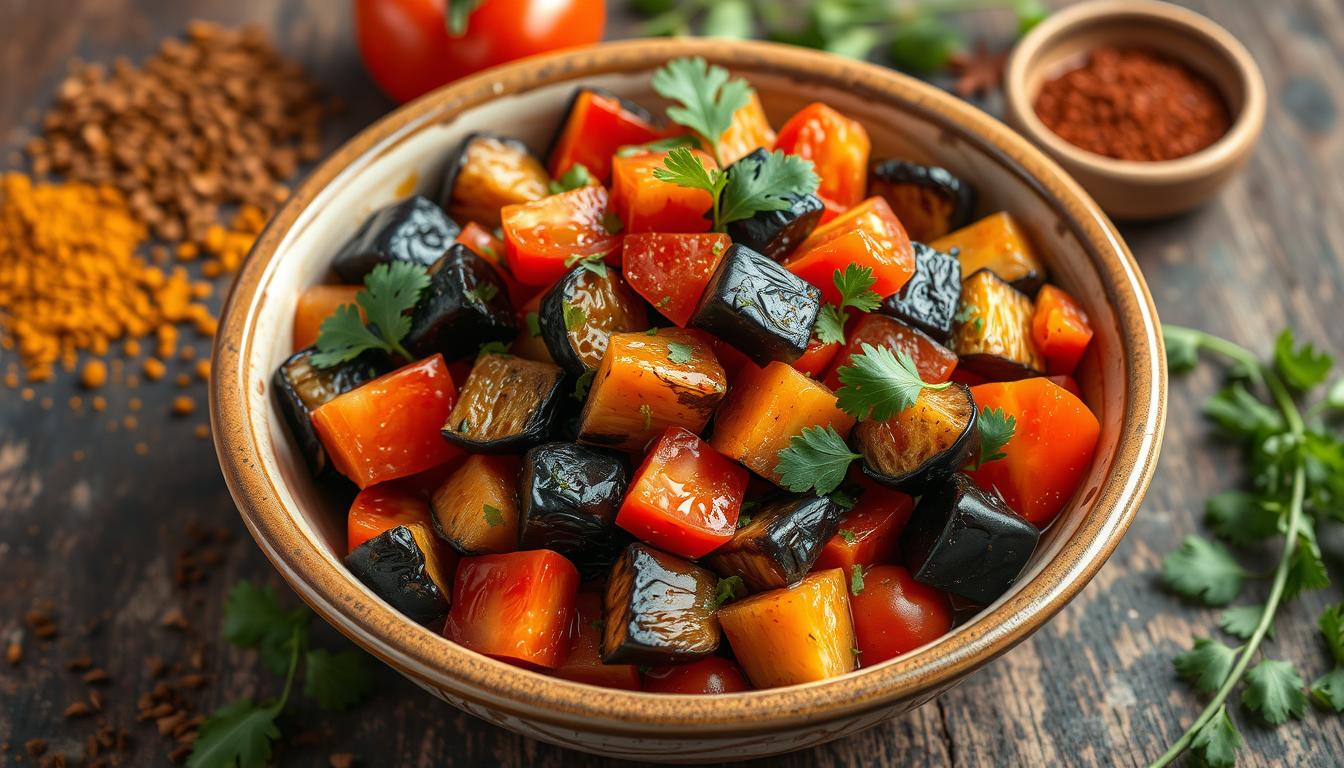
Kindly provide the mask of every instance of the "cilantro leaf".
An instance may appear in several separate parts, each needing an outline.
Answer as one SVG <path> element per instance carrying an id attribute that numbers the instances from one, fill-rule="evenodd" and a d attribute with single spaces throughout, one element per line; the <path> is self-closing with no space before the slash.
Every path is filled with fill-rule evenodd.
<path id="1" fill-rule="evenodd" d="M 504 342 L 495 340 L 481 344 L 478 348 L 477 357 L 493 354 L 493 355 L 510 356 L 510 351 L 512 346 L 512 342 Z"/>
<path id="2" fill-rule="evenodd" d="M 750 167 L 742 163 L 736 163 L 729 167 L 716 221 L 718 232 L 728 223 L 749 218 L 762 211 L 788 210 L 792 205 L 794 196 L 802 196 L 816 191 L 820 180 L 811 161 L 795 155 L 789 155 L 780 150 L 774 150 Z"/>
<path id="3" fill-rule="evenodd" d="M 1192 648 L 1177 655 L 1173 660 L 1173 664 L 1178 674 L 1192 684 L 1198 692 L 1208 694 L 1213 693 L 1224 683 L 1236 660 L 1236 651 L 1220 642 L 1204 637 L 1195 637 Z"/>
<path id="4" fill-rule="evenodd" d="M 254 705 L 250 699 L 242 699 L 217 710 L 201 724 L 186 764 L 189 768 L 262 768 L 270 763 L 272 743 L 281 736 L 275 722 L 280 710 L 273 705 L 266 706 Z"/>
<path id="5" fill-rule="evenodd" d="M 1300 390 L 1308 390 L 1324 382 L 1333 366 L 1333 360 L 1328 354 L 1318 351 L 1309 341 L 1296 348 L 1293 330 L 1289 328 L 1282 331 L 1276 340 L 1274 351 L 1274 365 L 1286 383 Z"/>
<path id="6" fill-rule="evenodd" d="M 717 608 L 727 603 L 746 595 L 746 588 L 742 577 L 736 575 L 719 579 L 712 601 L 712 607 Z"/>
<path id="7" fill-rule="evenodd" d="M 528 311 L 525 316 L 525 322 L 530 336 L 536 338 L 541 336 L 541 331 L 539 321 L 539 313 L 536 311 Z"/>
<path id="8" fill-rule="evenodd" d="M 410 329 L 412 319 L 405 313 L 414 307 L 420 295 L 430 282 L 427 270 L 420 265 L 402 261 L 377 264 L 365 277 L 365 288 L 356 294 L 356 301 L 368 319 L 368 326 L 364 322 L 357 307 L 342 305 L 321 324 L 312 363 L 319 368 L 331 367 L 353 359 L 364 352 L 373 349 L 394 353 L 409 361 L 415 358 L 400 344 Z M 492 282 L 489 287 L 499 290 Z"/>
<path id="9" fill-rule="evenodd" d="M 848 264 L 843 272 L 837 268 L 833 275 L 833 280 L 841 297 L 838 305 L 827 304 L 822 307 L 814 328 L 817 338 L 824 343 L 845 343 L 844 329 L 849 317 L 845 309 L 850 306 L 862 312 L 870 312 L 876 309 L 881 301 L 881 296 L 870 288 L 876 281 L 871 268 Z"/>
<path id="10" fill-rule="evenodd" d="M 1247 545 L 1261 540 L 1276 533 L 1278 529 L 1278 512 L 1265 506 L 1257 495 L 1239 491 L 1228 491 L 1213 496 L 1206 501 L 1205 520 L 1218 536 L 1234 544 Z"/>
<path id="11" fill-rule="evenodd" d="M 1163 326 L 1163 337 L 1169 371 L 1175 373 L 1182 373 L 1194 369 L 1198 364 L 1200 344 L 1200 335 L 1188 329 Z"/>
<path id="12" fill-rule="evenodd" d="M 1242 640 L 1248 640 L 1254 632 L 1263 615 L 1264 605 L 1251 605 L 1235 606 L 1225 610 L 1221 616 L 1219 626 L 1225 632 Z M 1275 633 L 1272 624 L 1265 636 L 1272 638 Z"/>
<path id="13" fill-rule="evenodd" d="M 1242 695 L 1243 704 L 1253 711 L 1258 712 L 1265 721 L 1272 725 L 1278 725 L 1290 718 L 1301 718 L 1304 714 L 1307 701 L 1303 692 L 1304 682 L 1290 663 L 1283 660 L 1263 659 L 1245 675 L 1246 688 Z"/>
<path id="14" fill-rule="evenodd" d="M 668 348 L 667 357 L 669 361 L 678 364 L 683 364 L 688 363 L 693 359 L 694 353 L 694 347 L 687 344 L 676 342 L 668 342 Z"/>
<path id="15" fill-rule="evenodd" d="M 325 650 L 309 650 L 306 656 L 304 690 L 305 694 L 316 701 L 324 711 L 343 711 L 357 704 L 373 690 L 373 675 L 364 652 L 353 649 L 333 653 Z"/>
<path id="16" fill-rule="evenodd" d="M 728 181 L 727 176 L 716 168 L 706 168 L 698 157 L 687 148 L 679 148 L 669 152 L 663 160 L 663 165 L 655 168 L 652 173 L 656 179 L 682 187 L 706 191 L 717 199 Z"/>
<path id="17" fill-rule="evenodd" d="M 311 615 L 307 609 L 302 607 L 290 610 L 282 609 L 274 588 L 258 586 L 248 581 L 241 581 L 230 590 L 225 602 L 222 633 L 227 641 L 241 648 L 257 648 L 267 666 L 278 674 L 283 673 L 289 665 L 290 647 L 296 633 L 305 631 Z"/>
<path id="18" fill-rule="evenodd" d="M 465 291 L 464 296 L 470 301 L 482 304 L 486 304 L 497 296 L 499 291 L 498 287 L 495 283 L 489 282 L 481 282 L 473 288 Z"/>
<path id="19" fill-rule="evenodd" d="M 596 181 L 587 167 L 581 163 L 575 163 L 557 179 L 552 180 L 547 184 L 550 194 L 558 194 L 594 184 Z"/>
<path id="20" fill-rule="evenodd" d="M 827 494 L 836 489 L 843 481 L 850 463 L 862 455 L 851 452 L 844 440 L 833 427 L 810 426 L 803 429 L 800 434 L 791 438 L 789 446 L 779 451 L 775 470 L 783 487 L 795 492 L 812 490 L 821 495 Z"/>
<path id="21" fill-rule="evenodd" d="M 1015 416 L 1008 416 L 1002 408 L 991 409 L 987 406 L 981 409 L 977 422 L 980 440 L 980 448 L 972 469 L 978 469 L 986 463 L 1006 458 L 1007 454 L 1002 451 L 1015 434 L 1016 420 Z"/>
<path id="22" fill-rule="evenodd" d="M 1318 618 L 1318 628 L 1336 664 L 1344 665 L 1344 603 L 1326 607 Z"/>
<path id="23" fill-rule="evenodd" d="M 1242 743 L 1242 738 L 1228 714 L 1225 706 L 1220 706 L 1217 712 L 1195 733 L 1190 745 L 1191 750 L 1210 768 L 1234 768 L 1236 761 L 1235 755 Z"/>
<path id="24" fill-rule="evenodd" d="M 864 574 L 863 567 L 859 564 L 854 564 L 851 569 L 850 580 L 850 588 L 851 594 L 856 595 L 861 594 L 864 588 Z"/>
<path id="25" fill-rule="evenodd" d="M 946 67 L 956 52 L 962 48 L 962 40 L 956 29 L 935 17 L 928 15 L 920 15 L 906 23 L 898 25 L 894 31 L 888 49 L 888 57 L 893 67 L 905 71 L 919 74 L 938 71 Z"/>
<path id="26" fill-rule="evenodd" d="M 571 395 L 573 399 L 583 402 L 586 398 L 597 370 L 591 368 L 586 370 L 576 379 L 574 389 Z"/>
<path id="27" fill-rule="evenodd" d="M 837 531 L 838 535 L 848 544 L 854 544 L 857 540 L 856 534 L 850 530 L 841 528 Z"/>
<path id="28" fill-rule="evenodd" d="M 1334 383 L 1329 389 L 1325 401 L 1325 405 L 1332 410 L 1340 411 L 1344 409 L 1344 377 Z"/>
<path id="29" fill-rule="evenodd" d="M 1329 585 L 1330 581 L 1312 525 L 1308 519 L 1302 519 L 1300 523 L 1300 530 L 1297 544 L 1292 553 L 1289 563 L 1289 568 L 1284 590 L 1284 599 L 1290 599 L 1305 590 L 1321 589 Z"/>
<path id="30" fill-rule="evenodd" d="M 1203 413 L 1226 430 L 1236 435 L 1250 436 L 1269 431 L 1278 432 L 1283 430 L 1282 418 L 1277 411 L 1268 406 L 1248 391 L 1241 382 L 1235 382 L 1205 402 Z"/>
<path id="31" fill-rule="evenodd" d="M 604 254 L 583 255 L 577 254 L 566 258 L 564 263 L 567 268 L 573 267 L 575 264 L 579 264 L 584 269 L 600 277 L 606 278 L 607 274 L 607 266 L 604 260 Z"/>
<path id="32" fill-rule="evenodd" d="M 1344 712 L 1344 667 L 1335 667 L 1334 669 L 1318 678 L 1312 683 L 1310 691 L 1312 697 L 1319 705 L 1338 713 Z"/>
<path id="33" fill-rule="evenodd" d="M 483 504 L 483 516 L 485 521 L 489 527 L 496 527 L 504 524 L 505 522 L 502 511 L 494 506 L 487 504 Z"/>
<path id="34" fill-rule="evenodd" d="M 1207 605 L 1218 606 L 1229 604 L 1241 590 L 1246 573 L 1223 545 L 1193 535 L 1187 535 L 1180 548 L 1168 554 L 1162 562 L 1163 579 L 1167 586 L 1184 597 L 1201 600 Z"/>
<path id="35" fill-rule="evenodd" d="M 862 493 L 863 489 L 860 487 L 851 485 L 838 488 L 829 495 L 830 500 L 843 510 L 848 511 L 853 509 Z"/>
<path id="36" fill-rule="evenodd" d="M 563 323 L 567 331 L 579 330 L 587 320 L 587 315 L 585 310 L 580 306 L 574 303 L 568 302 L 562 302 L 562 317 Z"/>
<path id="37" fill-rule="evenodd" d="M 1019 35 L 1023 35 L 1035 27 L 1049 15 L 1049 9 L 1039 0 L 1014 0 L 1013 9 L 1017 17 Z"/>
<path id="38" fill-rule="evenodd" d="M 814 332 L 818 340 L 824 344 L 845 344 L 844 328 L 848 320 L 847 314 L 837 306 L 830 304 L 824 304 L 821 309 L 814 326 Z"/>
<path id="39" fill-rule="evenodd" d="M 678 103 L 668 108 L 667 115 L 675 122 L 692 129 L 708 142 L 717 159 L 718 143 L 723 133 L 731 126 L 735 112 L 748 103 L 751 87 L 741 78 L 730 79 L 729 71 L 717 66 L 711 66 L 701 57 L 675 59 L 670 61 L 654 73 L 651 84 L 656 93 Z"/>
<path id="40" fill-rule="evenodd" d="M 838 407 L 858 419 L 886 420 L 912 406 L 923 389 L 942 390 L 952 383 L 928 384 L 922 380 L 910 355 L 900 350 L 894 356 L 889 348 L 863 343 L 860 354 L 852 355 L 848 364 L 838 369 L 838 376 L 842 386 L 836 392 Z"/>
<path id="41" fill-rule="evenodd" d="M 466 34 L 470 16 L 484 0 L 448 0 L 445 15 L 446 28 L 451 38 L 459 38 Z"/>
<path id="42" fill-rule="evenodd" d="M 369 349 L 387 349 L 382 337 L 375 333 L 366 326 L 358 307 L 349 304 L 339 306 L 320 326 L 316 352 L 311 357 L 312 365 L 321 368 L 331 367 L 353 359 Z"/>

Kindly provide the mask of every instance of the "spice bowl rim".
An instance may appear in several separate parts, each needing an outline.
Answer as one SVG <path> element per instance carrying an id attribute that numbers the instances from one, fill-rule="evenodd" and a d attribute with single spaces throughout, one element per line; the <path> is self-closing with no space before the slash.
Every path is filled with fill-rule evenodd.
<path id="1" fill-rule="evenodd" d="M 1215 21 L 1195 11 L 1159 0 L 1091 0 L 1057 11 L 1029 31 L 1013 49 L 1006 66 L 1004 78 L 1004 104 L 1009 122 L 1059 160 L 1120 181 L 1148 185 L 1175 184 L 1216 174 L 1227 166 L 1238 163 L 1248 153 L 1262 130 L 1267 108 L 1267 93 L 1263 76 L 1248 50 L 1234 35 Z M 1226 133 L 1204 148 L 1183 157 L 1157 161 L 1127 160 L 1098 154 L 1072 144 L 1045 125 L 1034 109 L 1035 91 L 1027 87 L 1032 75 L 1044 64 L 1039 60 L 1040 54 L 1077 33 L 1117 19 L 1177 28 L 1200 38 L 1217 52 L 1236 74 L 1240 104 Z M 1168 49 L 1153 47 L 1158 53 L 1169 53 Z M 1226 102 L 1229 95 L 1219 91 Z"/>

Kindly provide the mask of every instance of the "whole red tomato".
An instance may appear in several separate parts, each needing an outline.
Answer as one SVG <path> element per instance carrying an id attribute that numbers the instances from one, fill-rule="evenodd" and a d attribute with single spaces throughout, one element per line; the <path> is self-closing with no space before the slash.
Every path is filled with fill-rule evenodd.
<path id="1" fill-rule="evenodd" d="M 470 14 L 464 35 L 450 37 L 445 20 L 446 0 L 355 0 L 355 21 L 357 41 L 366 68 L 383 91 L 399 102 L 406 102 L 448 82 L 489 67 L 523 57 L 559 49 L 592 44 L 602 39 L 605 22 L 605 0 L 483 0 Z"/>

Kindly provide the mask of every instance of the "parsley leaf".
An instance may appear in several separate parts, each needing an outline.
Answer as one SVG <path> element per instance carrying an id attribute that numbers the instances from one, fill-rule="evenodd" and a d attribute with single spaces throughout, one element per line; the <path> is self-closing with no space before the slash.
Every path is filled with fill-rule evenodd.
<path id="1" fill-rule="evenodd" d="M 792 206 L 794 197 L 816 192 L 820 180 L 811 161 L 795 155 L 789 155 L 778 149 L 766 154 L 761 160 L 753 163 L 751 167 L 739 162 L 729 167 L 716 222 L 720 229 L 728 223 L 750 218 L 758 212 L 786 210 Z"/>
<path id="2" fill-rule="evenodd" d="M 400 343 L 410 330 L 411 318 L 405 313 L 414 307 L 420 295 L 430 282 L 427 270 L 422 266 L 403 261 L 377 264 L 365 278 L 365 288 L 356 294 L 356 301 L 370 322 L 366 326 L 357 308 L 350 305 L 341 306 L 321 324 L 312 364 L 320 368 L 331 367 L 353 359 L 364 352 L 373 349 L 394 353 L 409 361 L 415 359 Z"/>
<path id="3" fill-rule="evenodd" d="M 533 338 L 541 337 L 541 331 L 539 321 L 539 313 L 536 311 L 528 311 L 525 316 L 525 321 L 529 335 Z"/>
<path id="4" fill-rule="evenodd" d="M 256 585 L 248 581 L 241 581 L 230 590 L 225 600 L 222 634 L 227 641 L 239 647 L 258 649 L 263 661 L 277 674 L 283 674 L 288 667 L 290 654 L 289 644 L 296 631 L 305 631 L 312 614 L 305 608 L 286 610 L 281 607 L 274 588 Z"/>
<path id="5" fill-rule="evenodd" d="M 501 510 L 489 504 L 483 504 L 483 516 L 486 523 L 491 527 L 496 527 L 504 524 L 505 521 Z"/>
<path id="6" fill-rule="evenodd" d="M 850 590 L 853 595 L 857 595 L 861 593 L 865 587 L 864 582 L 864 573 L 862 565 L 854 564 L 851 569 L 850 580 Z"/>
<path id="7" fill-rule="evenodd" d="M 1344 665 L 1344 603 L 1326 607 L 1318 617 L 1318 628 L 1336 664 Z"/>
<path id="8" fill-rule="evenodd" d="M 1236 762 L 1235 753 L 1241 747 L 1242 739 L 1234 724 L 1227 713 L 1225 706 L 1220 706 L 1216 714 L 1207 721 L 1194 735 L 1190 747 L 1203 761 L 1210 768 L 1233 768 Z"/>
<path id="9" fill-rule="evenodd" d="M 579 264 L 586 270 L 600 277 L 605 278 L 608 273 L 603 254 L 599 254 L 585 255 L 577 254 L 566 258 L 564 263 L 567 268 L 573 267 L 575 264 Z"/>
<path id="10" fill-rule="evenodd" d="M 1247 545 L 1261 540 L 1276 533 L 1278 529 L 1278 514 L 1276 510 L 1266 507 L 1258 495 L 1236 490 L 1217 494 L 1206 501 L 1205 520 L 1219 537 L 1238 545 Z"/>
<path id="11" fill-rule="evenodd" d="M 576 379 L 574 389 L 571 395 L 573 399 L 583 402 L 586 398 L 597 370 L 591 368 L 586 370 Z"/>
<path id="12" fill-rule="evenodd" d="M 575 163 L 557 179 L 552 180 L 547 184 L 550 194 L 558 194 L 594 184 L 596 181 L 587 167 L 581 163 Z"/>
<path id="13" fill-rule="evenodd" d="M 981 409 L 977 422 L 980 440 L 980 448 L 972 469 L 978 469 L 986 463 L 1006 458 L 1007 454 L 1002 451 L 1015 434 L 1016 420 L 1015 416 L 1008 416 L 1002 408 L 991 409 L 987 406 Z"/>
<path id="14" fill-rule="evenodd" d="M 1290 718 L 1301 718 L 1304 714 L 1307 701 L 1303 692 L 1304 682 L 1290 663 L 1283 660 L 1263 659 L 1245 675 L 1246 687 L 1242 695 L 1242 701 L 1250 709 L 1259 713 L 1266 722 L 1272 725 L 1278 725 Z"/>
<path id="15" fill-rule="evenodd" d="M 1288 574 L 1284 590 L 1285 599 L 1290 599 L 1305 590 L 1320 589 L 1329 585 L 1330 581 L 1312 526 L 1308 518 L 1301 521 L 1301 529 L 1298 535 L 1298 542 L 1290 558 Z"/>
<path id="16" fill-rule="evenodd" d="M 464 296 L 470 301 L 482 304 L 486 304 L 498 295 L 499 290 L 497 284 L 490 282 L 481 282 L 473 288 L 465 291 Z"/>
<path id="17" fill-rule="evenodd" d="M 857 540 L 856 534 L 850 530 L 841 528 L 837 531 L 838 535 L 848 544 L 854 544 Z"/>
<path id="18" fill-rule="evenodd" d="M 775 471 L 779 476 L 781 485 L 791 491 L 800 492 L 811 490 L 823 495 L 832 492 L 843 482 L 848 466 L 854 459 L 861 458 L 860 454 L 853 453 L 833 427 L 810 426 L 803 429 L 800 434 L 791 438 L 789 446 L 779 451 Z"/>
<path id="19" fill-rule="evenodd" d="M 1241 382 L 1236 382 L 1221 391 L 1206 402 L 1203 410 L 1204 414 L 1233 435 L 1249 436 L 1268 431 L 1280 432 L 1283 428 L 1282 417 L 1275 411 L 1249 392 Z"/>
<path id="20" fill-rule="evenodd" d="M 838 269 L 834 271 L 833 280 L 841 296 L 839 305 L 827 304 L 822 307 L 814 328 L 817 338 L 823 343 L 845 343 L 844 329 L 849 317 L 845 309 L 850 306 L 863 312 L 872 312 L 880 303 L 882 297 L 870 288 L 876 282 L 871 268 L 848 264 L 843 272 Z"/>
<path id="21" fill-rule="evenodd" d="M 719 579 L 712 601 L 712 607 L 717 608 L 727 603 L 746 595 L 746 589 L 743 579 L 739 576 L 736 575 Z"/>
<path id="22" fill-rule="evenodd" d="M 688 363 L 693 359 L 694 353 L 694 347 L 687 344 L 676 342 L 669 342 L 667 357 L 669 361 L 678 364 L 683 364 Z"/>
<path id="23" fill-rule="evenodd" d="M 1300 390 L 1310 389 L 1324 382 L 1334 363 L 1329 355 L 1317 350 L 1308 342 L 1299 347 L 1295 347 L 1294 335 L 1291 329 L 1284 329 L 1276 340 L 1274 351 L 1274 364 L 1279 373 L 1288 384 Z"/>
<path id="24" fill-rule="evenodd" d="M 1198 692 L 1208 694 L 1215 692 L 1226 679 L 1236 660 L 1236 651 L 1220 642 L 1205 637 L 1195 637 L 1192 649 L 1177 655 L 1173 660 L 1173 664 L 1178 674 L 1192 684 Z"/>
<path id="25" fill-rule="evenodd" d="M 322 649 L 308 650 L 305 662 L 304 694 L 317 701 L 324 711 L 343 711 L 357 704 L 373 690 L 373 675 L 364 652 L 352 649 L 333 653 Z"/>
<path id="26" fill-rule="evenodd" d="M 1201 600 L 1207 605 L 1218 606 L 1229 604 L 1240 592 L 1246 572 L 1222 545 L 1194 535 L 1187 535 L 1180 548 L 1168 554 L 1162 562 L 1163 579 L 1167 586 L 1184 597 Z"/>
<path id="27" fill-rule="evenodd" d="M 1321 706 L 1329 709 L 1337 713 L 1344 712 L 1344 667 L 1335 667 L 1334 669 L 1318 678 L 1312 683 L 1310 691 L 1313 699 Z"/>
<path id="28" fill-rule="evenodd" d="M 1263 605 L 1256 604 L 1231 607 L 1224 611 L 1220 619 L 1219 626 L 1225 632 L 1242 640 L 1248 640 L 1251 636 L 1263 615 L 1264 609 Z M 1272 625 L 1267 632 L 1266 636 L 1272 638 L 1274 631 Z"/>
<path id="29" fill-rule="evenodd" d="M 1163 326 L 1163 336 L 1168 368 L 1170 373 L 1180 373 L 1187 372 L 1195 368 L 1198 364 L 1200 344 L 1200 333 L 1187 329 L 1168 326 Z"/>
<path id="30" fill-rule="evenodd" d="M 718 143 L 722 135 L 732 125 L 734 113 L 748 103 L 751 87 L 741 78 L 730 79 L 729 72 L 721 67 L 710 65 L 701 57 L 675 59 L 670 61 L 654 73 L 651 84 L 656 93 L 678 104 L 668 108 L 667 115 L 675 122 L 692 129 L 707 141 L 717 159 Z"/>
<path id="31" fill-rule="evenodd" d="M 243 699 L 218 709 L 200 726 L 186 768 L 261 768 L 269 764 L 272 753 L 271 744 L 282 735 L 274 723 L 281 710 L 273 705 L 265 706 L 255 705 L 250 699 Z"/>
<path id="32" fill-rule="evenodd" d="M 505 356 L 510 356 L 512 342 L 491 341 L 480 345 L 478 348 L 477 357 L 491 354 Z"/>
<path id="33" fill-rule="evenodd" d="M 678 148 L 669 152 L 663 160 L 663 164 L 652 171 L 653 178 L 682 187 L 706 191 L 717 200 L 728 180 L 725 173 L 716 168 L 707 168 L 698 157 L 687 148 Z"/>
<path id="34" fill-rule="evenodd" d="M 576 304 L 568 302 L 562 302 L 562 317 L 563 323 L 567 331 L 572 331 L 577 330 L 583 326 L 587 319 L 586 311 L 580 306 Z"/>
<path id="35" fill-rule="evenodd" d="M 858 419 L 884 420 L 893 417 L 911 406 L 924 389 L 943 390 L 952 383 L 928 384 L 922 380 L 910 355 L 900 350 L 894 356 L 889 348 L 863 343 L 860 354 L 852 355 L 848 364 L 838 369 L 838 376 L 842 386 L 836 392 L 838 407 Z"/>

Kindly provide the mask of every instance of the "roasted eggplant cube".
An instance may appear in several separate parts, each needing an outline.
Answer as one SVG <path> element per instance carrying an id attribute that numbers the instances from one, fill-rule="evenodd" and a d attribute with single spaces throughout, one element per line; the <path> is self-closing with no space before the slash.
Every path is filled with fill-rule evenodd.
<path id="1" fill-rule="evenodd" d="M 980 605 L 988 604 L 1005 592 L 1022 571 L 1037 544 L 1039 533 L 1037 528 L 1016 514 L 997 496 L 982 490 L 966 474 L 953 475 L 944 485 L 925 494 L 920 500 L 902 536 L 904 562 L 918 582 L 961 596 Z"/>
<path id="2" fill-rule="evenodd" d="M 549 194 L 549 177 L 543 165 L 531 152 L 527 145 L 516 139 L 483 133 L 471 133 L 457 146 L 447 165 L 440 199 L 443 209 L 459 221 L 474 221 L 489 227 L 498 227 L 501 223 L 500 211 L 503 206 L 539 200 Z"/>
<path id="3" fill-rule="evenodd" d="M 691 321 L 692 326 L 710 332 L 743 352 L 762 367 L 773 360 L 789 363 L 800 357 L 806 349 L 821 303 L 819 290 L 770 259 L 745 246 L 735 244 L 729 248 L 711 278 Z"/>
<path id="4" fill-rule="evenodd" d="M 441 432 L 446 440 L 473 453 L 516 453 L 541 442 L 547 434 L 558 398 L 563 396 L 563 372 L 555 365 L 499 354 L 482 354 L 476 361 Z"/>
<path id="5" fill-rule="evenodd" d="M 902 160 L 888 159 L 875 163 L 870 173 L 869 194 L 882 196 L 902 223 L 912 240 L 927 242 L 940 237 L 968 223 L 975 207 L 976 195 L 974 188 L 944 168 L 922 165 Z"/>
<path id="6" fill-rule="evenodd" d="M 431 498 L 432 521 L 437 534 L 458 552 L 468 555 L 511 553 L 518 548 L 519 512 L 516 484 L 520 468 L 518 457 L 510 455 L 491 455 L 478 454 L 467 457 L 434 491 Z"/>
<path id="7" fill-rule="evenodd" d="M 853 441 L 862 456 L 864 473 L 878 482 L 916 497 L 941 484 L 968 462 L 980 446 L 976 407 L 969 388 L 965 384 L 955 383 L 943 390 L 925 389 L 920 392 L 914 404 L 886 421 L 863 421 L 853 431 Z"/>
<path id="8" fill-rule="evenodd" d="M 604 595 L 604 626 L 602 642 L 602 658 L 605 663 L 661 664 L 687 661 L 711 654 L 717 650 L 720 640 L 720 627 L 715 614 L 715 596 L 718 580 L 714 574 L 699 566 L 640 543 L 627 546 L 612 568 Z"/>
<path id="9" fill-rule="evenodd" d="M 901 290 L 884 301 L 881 311 L 923 331 L 940 343 L 946 344 L 952 333 L 962 288 L 960 264 L 956 258 L 918 242 L 912 242 L 915 256 L 916 269 L 914 274 Z"/>
<path id="10" fill-rule="evenodd" d="M 546 293 L 539 307 L 538 324 L 544 341 L 554 361 L 576 376 L 598 367 L 606 350 L 610 336 L 615 333 L 647 330 L 649 326 L 646 304 L 625 282 L 618 271 L 601 265 L 596 271 L 580 264 L 569 272 Z"/>
<path id="11" fill-rule="evenodd" d="M 333 260 L 332 267 L 341 280 L 348 283 L 360 283 L 376 264 L 404 261 L 428 267 L 438 260 L 453 243 L 460 233 L 460 227 L 429 199 L 416 195 L 383 208 L 371 215 L 342 247 Z"/>
<path id="12" fill-rule="evenodd" d="M 1016 380 L 1041 375 L 1046 365 L 1034 342 L 1032 326 L 1035 305 L 1032 300 L 987 268 L 972 275 L 964 281 L 952 342 L 953 349 L 960 359 L 960 365 L 975 373 L 994 381 Z"/>
<path id="13" fill-rule="evenodd" d="M 345 563 L 353 575 L 389 604 L 416 622 L 426 624 L 442 618 L 448 611 L 452 585 L 452 567 L 439 558 L 437 539 L 427 523 L 413 523 L 395 527 L 363 543 L 345 558 Z"/>
<path id="14" fill-rule="evenodd" d="M 820 222 L 825 206 L 819 197 L 811 193 L 803 195 L 791 194 L 786 197 L 791 206 L 783 210 L 759 211 L 749 218 L 728 223 L 727 232 L 733 242 L 741 244 L 777 261 L 783 258 L 808 237 Z M 760 147 L 728 168 L 730 173 L 749 173 L 754 178 L 769 152 Z"/>
<path id="15" fill-rule="evenodd" d="M 519 488 L 521 512 L 519 545 L 521 549 L 550 549 L 566 556 L 587 576 L 598 576 L 606 571 L 629 540 L 628 536 L 615 526 L 615 519 L 628 483 L 628 472 L 623 456 L 604 450 L 571 443 L 555 442 L 534 447 L 524 456 Z"/>
<path id="16" fill-rule="evenodd" d="M 328 458 L 311 420 L 311 413 L 319 406 L 342 394 L 391 370 L 392 366 L 386 355 L 378 352 L 366 352 L 355 359 L 330 368 L 318 368 L 310 362 L 316 349 L 310 348 L 295 353 L 277 368 L 273 376 L 273 387 L 280 411 L 314 477 L 324 476 L 331 468 Z"/>
<path id="17" fill-rule="evenodd" d="M 709 554 L 705 560 L 711 568 L 724 577 L 740 576 L 752 591 L 773 589 L 797 583 L 805 576 L 820 554 L 826 542 L 836 531 L 843 513 L 841 508 L 825 496 L 788 496 L 771 501 L 752 511 L 750 522 L 737 529 L 732 539 Z"/>
<path id="18" fill-rule="evenodd" d="M 448 360 L 456 360 L 476 353 L 482 344 L 494 341 L 510 341 L 517 335 L 516 318 L 508 298 L 506 288 L 491 265 L 464 245 L 455 244 L 431 268 L 430 284 L 422 293 L 413 311 L 411 327 L 404 340 L 406 348 L 419 358 L 440 352 Z"/>

